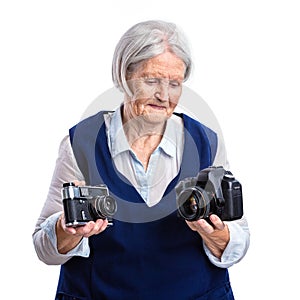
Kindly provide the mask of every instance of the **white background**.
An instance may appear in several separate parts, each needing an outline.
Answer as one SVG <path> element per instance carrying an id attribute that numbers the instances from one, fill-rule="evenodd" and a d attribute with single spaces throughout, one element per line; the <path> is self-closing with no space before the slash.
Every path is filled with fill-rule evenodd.
<path id="1" fill-rule="evenodd" d="M 6 299 L 54 299 L 59 267 L 43 265 L 37 258 L 32 244 L 31 235 L 48 190 L 60 140 L 67 132 L 68 128 L 77 122 L 88 105 L 98 96 L 111 87 L 111 63 L 114 47 L 125 30 L 137 22 L 149 19 L 161 19 L 177 23 L 187 35 L 191 45 L 194 64 L 194 71 L 187 85 L 199 94 L 213 110 L 222 128 L 232 170 L 243 185 L 246 214 L 251 228 L 251 246 L 245 259 L 230 269 L 231 279 L 237 300 L 264 299 L 297 299 L 299 261 L 298 257 L 299 191 L 299 145 L 298 141 L 299 113 L 300 54 L 299 33 L 300 23 L 298 1 L 268 1 L 264 0 L 240 1 L 117 1 L 39 0 L 15 1 L 0 1 L 0 44 L 1 154 L 1 221 L 2 225 L 1 254 L 2 294 L 7 293 Z"/>

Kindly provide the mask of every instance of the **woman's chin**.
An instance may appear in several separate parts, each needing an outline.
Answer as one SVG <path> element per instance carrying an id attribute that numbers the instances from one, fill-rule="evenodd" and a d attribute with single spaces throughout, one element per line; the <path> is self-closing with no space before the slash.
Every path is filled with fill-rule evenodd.
<path id="1" fill-rule="evenodd" d="M 150 112 L 152 113 L 145 114 L 144 113 L 143 118 L 146 122 L 155 124 L 164 123 L 168 118 L 168 114 L 167 116 L 166 112 Z"/>

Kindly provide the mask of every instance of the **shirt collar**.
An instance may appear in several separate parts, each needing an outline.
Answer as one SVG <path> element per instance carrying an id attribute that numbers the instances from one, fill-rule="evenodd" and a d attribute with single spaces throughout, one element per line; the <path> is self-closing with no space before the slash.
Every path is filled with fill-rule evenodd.
<path id="1" fill-rule="evenodd" d="M 182 139 L 180 138 L 181 130 L 178 130 L 178 123 L 179 121 L 175 115 L 172 115 L 167 121 L 167 122 L 164 134 L 161 142 L 159 146 L 166 154 L 172 157 L 175 157 L 176 155 L 178 142 Z"/>
<path id="2" fill-rule="evenodd" d="M 113 158 L 119 154 L 126 151 L 132 151 L 126 137 L 123 127 L 121 115 L 121 107 L 118 107 L 112 115 L 108 131 L 110 139 L 111 145 L 111 154 Z M 174 115 L 172 115 L 167 121 L 165 131 L 162 139 L 158 147 L 168 155 L 172 157 L 176 157 L 177 143 L 182 139 L 181 135 L 182 131 L 177 129 L 179 123 L 182 127 L 182 122 L 180 118 Z"/>
<path id="3" fill-rule="evenodd" d="M 124 132 L 123 127 L 121 115 L 121 109 L 119 106 L 114 113 L 113 112 L 110 124 L 109 133 L 111 144 L 111 154 L 113 158 L 122 152 L 130 150 L 130 147 Z"/>

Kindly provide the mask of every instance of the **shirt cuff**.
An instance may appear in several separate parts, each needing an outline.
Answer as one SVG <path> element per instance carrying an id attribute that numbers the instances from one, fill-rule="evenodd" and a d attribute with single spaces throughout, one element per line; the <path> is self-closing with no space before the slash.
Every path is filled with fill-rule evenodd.
<path id="1" fill-rule="evenodd" d="M 213 255 L 203 241 L 203 246 L 206 254 L 211 262 L 216 266 L 222 268 L 228 268 L 241 260 L 245 255 L 248 249 L 249 245 L 249 241 L 248 237 L 249 233 L 244 231 L 239 224 L 237 224 L 234 222 L 226 222 L 230 233 L 230 240 L 223 253 L 221 257 L 222 258 L 218 258 Z"/>
<path id="2" fill-rule="evenodd" d="M 85 257 L 89 257 L 90 251 L 89 245 L 88 242 L 88 238 L 83 237 L 79 244 L 74 248 L 67 253 L 65 254 L 60 254 L 57 249 L 57 241 L 56 232 L 55 227 L 56 229 L 56 224 L 61 214 L 61 212 L 57 212 L 46 219 L 41 225 L 42 230 L 45 232 L 48 237 L 51 244 L 55 250 L 57 256 L 65 257 L 80 256 Z"/>

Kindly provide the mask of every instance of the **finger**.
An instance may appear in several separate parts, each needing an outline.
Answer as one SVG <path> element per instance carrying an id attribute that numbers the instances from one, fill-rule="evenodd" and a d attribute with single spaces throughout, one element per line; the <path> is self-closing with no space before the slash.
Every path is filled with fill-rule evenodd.
<path id="1" fill-rule="evenodd" d="M 206 220 L 202 219 L 196 222 L 200 223 L 199 224 L 199 228 L 200 226 L 201 230 L 208 234 L 210 234 L 214 232 L 214 227 L 209 224 Z"/>
<path id="2" fill-rule="evenodd" d="M 84 226 L 79 229 L 82 229 L 82 234 L 84 237 L 88 237 L 94 234 L 93 233 L 93 232 L 95 228 L 95 222 L 93 221 L 88 222 L 85 226 Z"/>
<path id="3" fill-rule="evenodd" d="M 85 185 L 85 181 L 74 180 L 73 182 L 75 185 L 76 186 L 84 186 Z"/>
<path id="4" fill-rule="evenodd" d="M 75 228 L 71 227 L 66 227 L 65 225 L 64 230 L 64 231 L 70 234 L 75 235 L 77 234 L 77 232 Z"/>
<path id="5" fill-rule="evenodd" d="M 215 229 L 220 230 L 224 230 L 225 226 L 225 225 L 221 219 L 216 215 L 212 214 L 210 217 L 210 221 L 211 221 L 215 228 Z"/>
<path id="6" fill-rule="evenodd" d="M 194 223 L 195 222 L 185 221 L 190 228 L 194 231 L 197 231 L 197 228 Z"/>
<path id="7" fill-rule="evenodd" d="M 108 221 L 106 220 L 108 219 L 102 220 L 104 219 L 99 219 L 95 222 L 95 226 L 93 232 L 95 234 L 97 234 L 105 230 L 107 226 Z"/>
<path id="8" fill-rule="evenodd" d="M 95 221 L 97 222 L 90 222 L 86 225 L 89 225 L 84 227 L 87 227 L 83 229 L 83 236 L 86 237 L 90 237 L 90 236 L 98 234 L 105 230 L 107 226 L 108 222 L 107 220 L 99 219 Z"/>
<path id="9" fill-rule="evenodd" d="M 200 233 L 204 233 L 209 234 L 213 232 L 214 230 L 214 229 L 208 222 L 203 219 L 199 219 L 199 220 L 193 222 L 189 222 L 188 224 L 191 228 L 192 229 L 199 232 Z"/>
<path id="10" fill-rule="evenodd" d="M 63 212 L 59 218 L 60 225 L 65 232 L 69 234 L 75 235 L 76 233 L 76 229 L 72 227 L 67 227 L 66 225 L 64 213 Z"/>
<path id="11" fill-rule="evenodd" d="M 102 226 L 100 228 L 99 232 L 103 232 L 107 227 L 108 225 L 108 221 L 106 218 L 104 221 L 103 219 Z"/>

